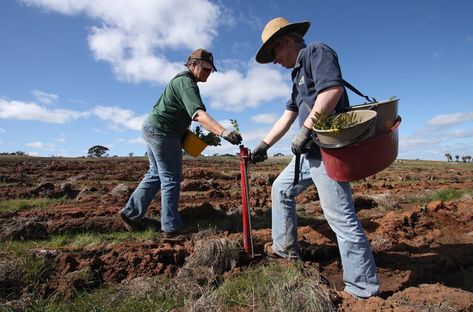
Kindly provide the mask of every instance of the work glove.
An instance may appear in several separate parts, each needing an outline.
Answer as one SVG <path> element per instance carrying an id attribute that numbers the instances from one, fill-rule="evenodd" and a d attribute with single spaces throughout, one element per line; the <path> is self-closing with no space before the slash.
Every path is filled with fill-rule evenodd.
<path id="1" fill-rule="evenodd" d="M 236 145 L 240 144 L 242 141 L 242 139 L 241 134 L 233 130 L 228 129 L 224 129 L 224 130 L 221 135 L 224 139 L 231 143 L 231 144 Z"/>
<path id="2" fill-rule="evenodd" d="M 297 155 L 303 154 L 307 152 L 308 150 L 307 145 L 311 139 L 312 130 L 309 129 L 304 126 L 302 126 L 300 130 L 297 135 L 296 135 L 292 141 L 291 149 L 294 154 Z"/>
<path id="3" fill-rule="evenodd" d="M 254 163 L 261 162 L 267 159 L 267 150 L 268 150 L 270 146 L 269 145 L 262 141 L 261 142 L 251 153 L 251 162 Z"/>

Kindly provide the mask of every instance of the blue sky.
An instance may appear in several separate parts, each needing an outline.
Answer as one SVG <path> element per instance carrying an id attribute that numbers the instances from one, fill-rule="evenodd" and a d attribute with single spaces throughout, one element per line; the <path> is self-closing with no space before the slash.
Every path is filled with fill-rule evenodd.
<path id="1" fill-rule="evenodd" d="M 473 2 L 468 0 L 328 1 L 306 0 L 285 1 L 193 0 L 17 0 L 2 0 L 0 4 L 0 152 L 23 151 L 36 156 L 84 156 L 92 145 L 108 146 L 110 155 L 143 155 L 146 149 L 140 133 L 141 122 L 155 103 L 167 81 L 176 73 L 184 69 L 183 64 L 192 50 L 202 47 L 213 52 L 218 70 L 206 83 L 199 84 L 208 112 L 222 124 L 231 127 L 229 119 L 237 119 L 246 146 L 253 149 L 282 112 L 290 90 L 290 71 L 274 64 L 259 65 L 253 59 L 261 43 L 260 34 L 265 24 L 274 17 L 283 16 L 292 22 L 310 20 L 311 26 L 305 38 L 307 42 L 324 42 L 337 51 L 345 79 L 367 94 L 379 100 L 385 100 L 393 96 L 400 98 L 399 113 L 402 117 L 398 158 L 443 160 L 445 152 L 460 156 L 473 155 Z M 289 154 L 291 140 L 297 130 L 293 127 L 287 135 L 270 150 L 270 155 L 279 152 Z M 225 142 L 221 147 L 207 147 L 205 154 L 238 153 L 238 148 Z M 351 105 L 363 103 L 363 99 L 351 93 Z"/>

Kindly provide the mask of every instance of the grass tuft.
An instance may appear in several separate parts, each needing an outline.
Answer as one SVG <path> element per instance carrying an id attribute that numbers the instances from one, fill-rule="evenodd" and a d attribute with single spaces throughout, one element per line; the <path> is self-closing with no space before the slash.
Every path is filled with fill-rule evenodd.
<path id="1" fill-rule="evenodd" d="M 40 198 L 35 198 L 31 199 L 20 199 L 4 200 L 0 201 L 0 212 L 15 212 L 23 210 L 33 209 L 37 209 L 63 204 L 70 200 L 66 199 L 62 199 Z"/>
<path id="2" fill-rule="evenodd" d="M 228 309 L 238 311 L 331 311 L 336 310 L 327 293 L 323 291 L 321 279 L 317 271 L 306 268 L 300 263 L 282 264 L 275 262 L 268 265 L 251 268 L 225 282 L 217 289 L 202 296 L 191 307 L 193 311 L 222 311 Z"/>
<path id="3" fill-rule="evenodd" d="M 473 190 L 467 190 L 447 189 L 443 189 L 436 192 L 433 197 L 433 200 L 438 200 L 447 201 L 460 199 L 465 195 L 471 195 L 473 194 Z"/>

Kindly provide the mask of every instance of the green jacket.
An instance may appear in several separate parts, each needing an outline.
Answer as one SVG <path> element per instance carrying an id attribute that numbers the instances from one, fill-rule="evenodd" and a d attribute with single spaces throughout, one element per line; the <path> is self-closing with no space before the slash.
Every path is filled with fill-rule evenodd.
<path id="1" fill-rule="evenodd" d="M 199 110 L 206 111 L 205 106 L 202 101 L 197 83 L 194 77 L 190 71 L 186 70 L 175 76 L 166 86 L 163 92 L 148 117 L 148 121 L 160 132 L 168 136 L 182 138 L 185 132 L 189 128 L 194 116 Z"/>

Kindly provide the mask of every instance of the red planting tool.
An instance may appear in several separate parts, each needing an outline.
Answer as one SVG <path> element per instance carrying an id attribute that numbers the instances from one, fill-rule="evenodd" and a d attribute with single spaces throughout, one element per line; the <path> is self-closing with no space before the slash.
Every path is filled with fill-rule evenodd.
<path id="1" fill-rule="evenodd" d="M 247 257 L 251 259 L 254 257 L 253 244 L 251 230 L 251 224 L 250 215 L 248 207 L 249 199 L 248 174 L 248 167 L 251 154 L 248 148 L 246 148 L 242 145 L 240 145 L 240 163 L 241 179 L 242 211 L 243 233 L 243 248 L 245 253 Z"/>

